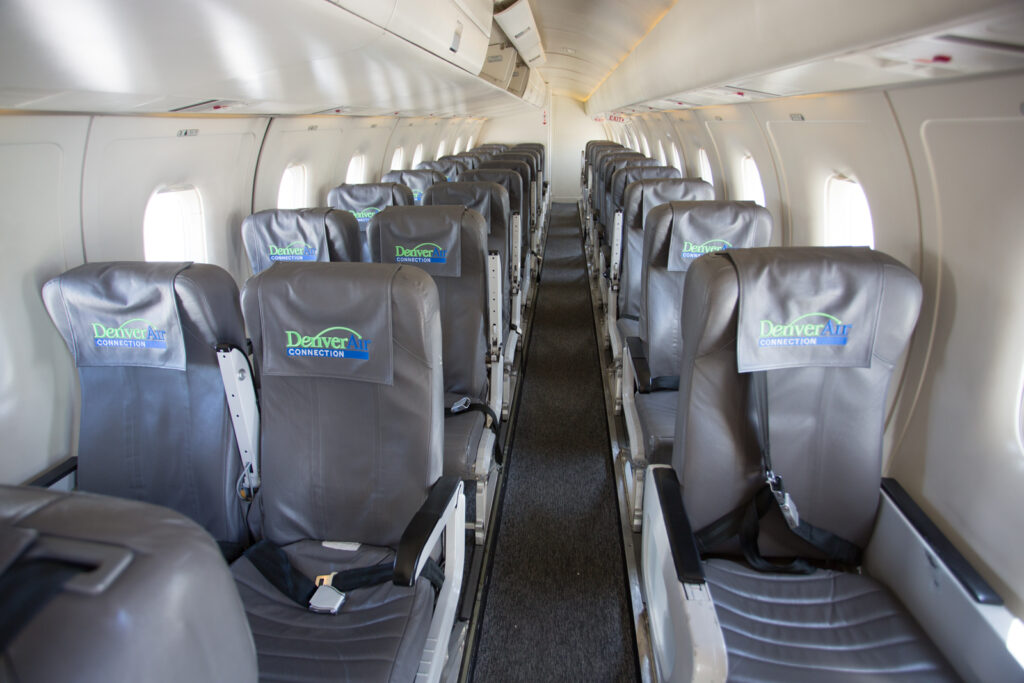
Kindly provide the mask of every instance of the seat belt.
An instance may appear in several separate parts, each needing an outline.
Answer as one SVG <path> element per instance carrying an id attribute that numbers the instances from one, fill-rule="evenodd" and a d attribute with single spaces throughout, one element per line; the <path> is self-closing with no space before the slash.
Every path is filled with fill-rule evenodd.
<path id="1" fill-rule="evenodd" d="M 313 581 L 297 570 L 280 547 L 264 539 L 247 549 L 244 555 L 267 581 L 280 592 L 299 605 L 307 607 L 313 612 L 335 614 L 345 602 L 348 592 L 361 588 L 380 585 L 392 580 L 394 573 L 394 563 L 383 563 L 320 575 Z M 435 591 L 439 591 L 444 581 L 444 572 L 432 558 L 426 562 L 421 575 L 429 580 Z"/>
<path id="2" fill-rule="evenodd" d="M 470 399 L 470 397 L 466 396 L 453 403 L 453 405 L 445 409 L 445 413 L 444 418 L 448 418 L 466 412 L 482 412 L 485 416 L 485 426 L 491 430 L 495 436 L 495 459 L 498 464 L 503 464 L 503 455 L 500 444 L 498 439 L 500 430 L 500 426 L 498 418 L 494 411 L 488 404 Z"/>
<path id="3" fill-rule="evenodd" d="M 60 560 L 39 558 L 14 562 L 0 578 L 0 652 L 5 652 L 10 644 L 22 630 L 64 587 L 71 578 L 95 568 Z"/>
<path id="4" fill-rule="evenodd" d="M 758 546 L 760 520 L 774 505 L 778 507 L 790 531 L 833 561 L 844 567 L 853 568 L 861 564 L 862 551 L 857 545 L 833 533 L 801 520 L 794 500 L 785 489 L 782 479 L 773 469 L 770 450 L 767 371 L 750 372 L 749 397 L 750 421 L 756 437 L 764 472 L 765 482 L 750 499 L 696 532 L 697 547 L 702 552 L 738 534 L 745 560 L 755 571 L 804 574 L 815 572 L 815 566 L 806 560 L 797 558 L 788 563 L 778 563 L 770 561 L 761 555 Z"/>

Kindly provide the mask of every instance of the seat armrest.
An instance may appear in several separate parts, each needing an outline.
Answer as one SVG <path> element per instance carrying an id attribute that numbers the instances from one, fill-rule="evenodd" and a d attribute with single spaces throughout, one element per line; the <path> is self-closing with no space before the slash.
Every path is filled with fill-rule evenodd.
<path id="1" fill-rule="evenodd" d="M 930 549 L 950 571 L 975 602 L 990 605 L 1002 605 L 1003 601 L 1001 597 L 974 568 L 894 478 L 882 478 L 882 489 L 925 541 Z"/>
<path id="2" fill-rule="evenodd" d="M 668 467 L 652 468 L 651 474 L 666 529 L 672 557 L 674 562 L 677 577 L 680 582 L 691 584 L 702 584 L 706 581 L 695 537 L 688 519 L 682 497 L 681 488 L 673 468 Z"/>
<path id="3" fill-rule="evenodd" d="M 638 337 L 627 337 L 626 342 L 626 348 L 632 360 L 632 364 L 634 369 L 636 389 L 639 393 L 650 393 L 651 376 L 643 341 Z"/>
<path id="4" fill-rule="evenodd" d="M 46 470 L 24 484 L 24 485 L 44 488 L 48 488 L 56 484 L 68 476 L 77 471 L 77 456 L 71 456 L 51 467 Z"/>
<path id="5" fill-rule="evenodd" d="M 395 585 L 412 586 L 419 576 L 432 550 L 451 517 L 451 511 L 456 506 L 463 484 L 458 476 L 444 476 L 437 480 L 431 489 L 426 500 L 410 521 L 402 535 L 396 555 L 393 581 Z M 457 533 L 462 530 L 456 528 L 453 532 Z"/>

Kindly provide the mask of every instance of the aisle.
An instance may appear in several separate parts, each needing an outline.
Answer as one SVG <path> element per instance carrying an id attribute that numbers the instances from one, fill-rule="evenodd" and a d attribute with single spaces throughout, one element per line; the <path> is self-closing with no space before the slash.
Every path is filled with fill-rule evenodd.
<path id="1" fill-rule="evenodd" d="M 516 428 L 473 680 L 483 683 L 502 681 L 629 681 L 637 679 L 635 649 L 609 449 L 600 371 L 576 205 L 553 205 L 544 265 Z"/>

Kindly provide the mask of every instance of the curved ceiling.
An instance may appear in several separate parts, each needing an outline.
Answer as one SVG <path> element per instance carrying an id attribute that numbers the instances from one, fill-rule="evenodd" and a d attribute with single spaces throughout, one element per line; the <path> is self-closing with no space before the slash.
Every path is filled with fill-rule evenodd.
<path id="1" fill-rule="evenodd" d="M 676 2 L 676 0 L 558 0 L 529 0 L 546 54 L 546 64 L 537 68 L 554 93 L 584 101 L 629 54 L 632 50 Z"/>

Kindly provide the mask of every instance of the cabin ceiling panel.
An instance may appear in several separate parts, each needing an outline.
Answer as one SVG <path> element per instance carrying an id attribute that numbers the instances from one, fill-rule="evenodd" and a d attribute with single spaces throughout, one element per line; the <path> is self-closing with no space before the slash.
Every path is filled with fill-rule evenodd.
<path id="1" fill-rule="evenodd" d="M 469 113 L 489 115 L 528 106 L 512 95 L 345 10 L 322 0 L 181 0 L 175 3 L 142 3 L 131 0 L 12 0 L 0 4 L 0 103 L 11 108 L 70 111 L 161 112 L 219 101 L 221 113 L 315 113 L 345 104 L 348 112 L 456 115 Z"/>

